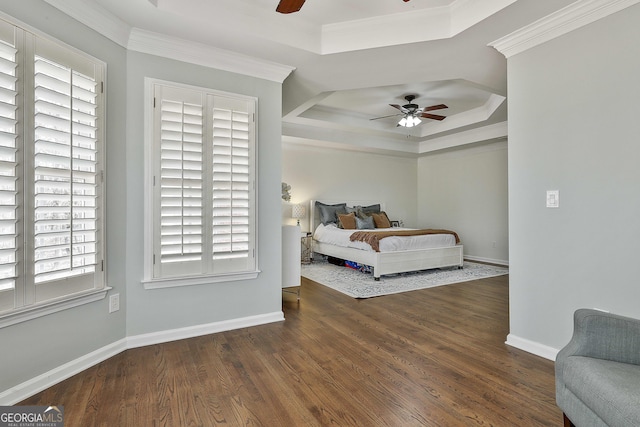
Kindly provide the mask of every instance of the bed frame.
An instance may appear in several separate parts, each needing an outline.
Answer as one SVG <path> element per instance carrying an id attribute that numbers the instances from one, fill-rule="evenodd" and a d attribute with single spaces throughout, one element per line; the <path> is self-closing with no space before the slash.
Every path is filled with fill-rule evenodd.
<path id="1" fill-rule="evenodd" d="M 337 246 L 320 242 L 313 240 L 313 252 L 355 262 L 372 267 L 374 280 L 379 280 L 382 275 L 413 271 L 455 266 L 463 268 L 463 245 L 459 244 L 454 246 L 438 248 L 389 252 L 377 252 Z M 313 232 L 319 224 L 320 215 L 315 206 L 315 200 L 311 200 L 310 209 L 311 214 L 310 223 Z M 365 206 L 378 203 L 365 201 L 359 202 L 347 202 L 347 206 Z M 320 200 L 320 202 L 328 204 L 346 203 L 343 201 L 326 201 Z M 380 203 L 383 211 L 384 204 Z"/>

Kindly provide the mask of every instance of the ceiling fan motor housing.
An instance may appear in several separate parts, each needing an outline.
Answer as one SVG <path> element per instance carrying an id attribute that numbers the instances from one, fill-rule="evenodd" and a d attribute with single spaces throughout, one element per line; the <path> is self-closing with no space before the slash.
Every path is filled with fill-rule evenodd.
<path id="1" fill-rule="evenodd" d="M 422 108 L 412 101 L 418 96 L 414 94 L 406 95 L 403 97 L 408 103 L 402 106 L 395 104 L 388 104 L 392 107 L 400 111 L 400 114 L 396 114 L 387 116 L 383 116 L 370 119 L 371 120 L 375 120 L 389 117 L 402 115 L 404 117 L 401 120 L 400 126 L 411 127 L 420 123 L 419 118 L 424 118 L 441 121 L 447 117 L 445 116 L 429 113 L 426 112 L 448 108 L 445 104 L 441 104 L 424 107 Z M 417 120 L 411 120 L 411 126 L 406 125 L 408 118 L 417 119 Z"/>
<path id="2" fill-rule="evenodd" d="M 408 104 L 403 105 L 403 109 L 404 108 L 412 112 L 417 110 L 420 106 L 411 102 L 417 97 L 414 95 L 408 95 L 404 97 Z"/>

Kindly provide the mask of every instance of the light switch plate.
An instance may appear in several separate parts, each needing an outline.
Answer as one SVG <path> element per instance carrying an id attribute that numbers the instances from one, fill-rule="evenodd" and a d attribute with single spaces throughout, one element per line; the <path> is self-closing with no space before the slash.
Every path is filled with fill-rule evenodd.
<path id="1" fill-rule="evenodd" d="M 546 194 L 546 207 L 549 208 L 558 208 L 559 206 L 559 190 L 548 190 Z"/>
<path id="2" fill-rule="evenodd" d="M 119 294 L 114 294 L 109 297 L 109 313 L 111 313 L 115 312 L 119 310 Z"/>

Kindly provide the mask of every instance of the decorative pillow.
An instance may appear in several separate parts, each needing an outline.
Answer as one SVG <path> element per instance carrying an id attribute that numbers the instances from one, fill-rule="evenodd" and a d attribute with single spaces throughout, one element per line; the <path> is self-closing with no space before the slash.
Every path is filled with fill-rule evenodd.
<path id="1" fill-rule="evenodd" d="M 327 205 L 320 202 L 316 201 L 316 206 L 318 207 L 320 214 L 320 222 L 325 225 L 332 223 L 337 223 L 338 219 L 337 214 L 346 214 L 346 203 L 331 205 Z"/>
<path id="2" fill-rule="evenodd" d="M 369 216 L 374 213 L 380 213 L 381 208 L 380 204 L 373 204 L 375 205 L 365 206 L 358 206 L 356 207 L 357 211 L 357 216 L 361 217 L 362 218 L 368 216 Z"/>
<path id="3" fill-rule="evenodd" d="M 370 217 L 360 218 L 356 216 L 355 218 L 356 224 L 356 228 L 359 229 L 374 229 L 375 227 L 373 217 L 369 216 Z"/>
<path id="4" fill-rule="evenodd" d="M 374 213 L 371 215 L 374 221 L 375 227 L 378 228 L 391 228 L 391 223 L 386 213 L 386 212 L 383 211 L 379 213 Z"/>
<path id="5" fill-rule="evenodd" d="M 338 214 L 339 224 L 343 229 L 356 229 L 356 220 L 355 213 L 352 212 L 348 214 Z"/>

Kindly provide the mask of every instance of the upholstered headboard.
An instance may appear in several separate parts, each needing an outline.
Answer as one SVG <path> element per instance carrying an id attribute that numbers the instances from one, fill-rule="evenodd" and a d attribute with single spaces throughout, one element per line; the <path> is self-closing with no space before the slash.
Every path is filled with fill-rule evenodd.
<path id="1" fill-rule="evenodd" d="M 319 200 L 311 200 L 309 209 L 310 215 L 310 221 L 311 231 L 314 232 L 320 223 L 320 214 L 318 209 L 316 206 L 316 201 L 318 201 L 327 205 L 332 205 L 344 203 L 349 207 L 364 206 L 368 206 L 378 204 L 380 204 L 381 210 L 385 210 L 386 206 L 384 202 L 367 200 L 350 201 L 348 200 L 324 200 Z"/>

